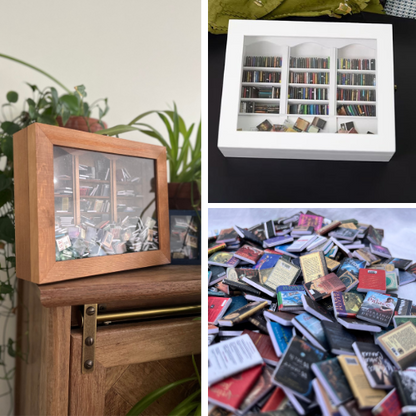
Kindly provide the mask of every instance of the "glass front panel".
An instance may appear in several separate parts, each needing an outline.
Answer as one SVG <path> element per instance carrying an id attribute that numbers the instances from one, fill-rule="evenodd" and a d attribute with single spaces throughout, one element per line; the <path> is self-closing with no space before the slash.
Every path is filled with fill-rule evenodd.
<path id="1" fill-rule="evenodd" d="M 157 216 L 155 160 L 54 146 L 54 181 L 55 215 L 56 259 L 58 261 L 153 250 L 159 250 Z"/>
<path id="2" fill-rule="evenodd" d="M 361 134 L 378 134 L 377 107 L 377 41 L 373 39 L 360 39 L 267 36 L 245 36 L 241 72 L 240 104 L 238 110 L 237 131 L 244 131 Z"/>
<path id="3" fill-rule="evenodd" d="M 199 223 L 196 216 L 188 215 L 170 215 L 170 239 L 171 255 L 172 259 L 190 259 L 195 260 L 199 259 L 198 237 L 199 227 Z"/>

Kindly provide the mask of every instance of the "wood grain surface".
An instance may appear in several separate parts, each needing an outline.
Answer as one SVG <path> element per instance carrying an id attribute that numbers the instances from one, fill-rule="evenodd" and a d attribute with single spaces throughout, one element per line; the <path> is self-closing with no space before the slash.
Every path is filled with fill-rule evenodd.
<path id="1" fill-rule="evenodd" d="M 35 285 L 29 282 L 19 280 L 19 300 L 17 338 L 18 347 L 27 357 L 27 361 L 17 357 L 16 362 L 15 390 L 16 394 L 15 401 L 15 415 L 55 415 L 64 416 L 68 414 L 69 363 L 70 355 L 70 306 L 47 309 L 41 305 Z"/>
<path id="2" fill-rule="evenodd" d="M 179 299 L 185 299 L 183 304 L 200 297 L 201 289 L 201 266 L 168 265 L 104 275 L 38 286 L 41 303 L 46 307 L 73 305 L 80 305 L 88 303 L 100 303 L 142 299 L 149 305 L 152 299 L 159 302 L 161 298 L 166 300 L 165 306 L 169 306 L 169 299 L 173 299 L 172 305 L 178 305 Z"/>

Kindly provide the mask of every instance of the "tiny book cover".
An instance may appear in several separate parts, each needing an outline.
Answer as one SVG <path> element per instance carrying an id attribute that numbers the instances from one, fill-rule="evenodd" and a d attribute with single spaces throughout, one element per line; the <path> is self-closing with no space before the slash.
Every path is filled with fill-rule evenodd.
<path id="1" fill-rule="evenodd" d="M 338 323 L 325 321 L 322 321 L 322 325 L 327 342 L 329 346 L 329 350 L 332 354 L 339 355 L 341 354 L 354 355 L 352 344 L 356 341 L 356 337 L 342 326 Z"/>
<path id="2" fill-rule="evenodd" d="M 281 255 L 278 254 L 264 253 L 258 261 L 253 268 L 253 269 L 257 270 L 268 269 L 272 269 L 277 263 Z"/>
<path id="3" fill-rule="evenodd" d="M 298 226 L 308 226 L 308 227 L 312 226 L 316 232 L 322 228 L 323 218 L 323 217 L 315 215 L 300 214 L 299 220 L 298 222 Z"/>
<path id="4" fill-rule="evenodd" d="M 304 284 L 305 289 L 310 297 L 316 301 L 318 301 L 325 298 L 330 297 L 332 292 L 336 291 L 341 292 L 346 290 L 346 287 L 335 273 L 331 273 Z"/>
<path id="5" fill-rule="evenodd" d="M 281 357 L 284 353 L 293 336 L 292 327 L 284 326 L 276 322 L 271 321 L 267 323 L 268 331 L 273 345 L 277 356 Z"/>
<path id="6" fill-rule="evenodd" d="M 254 265 L 256 264 L 263 254 L 263 251 L 249 245 L 245 245 L 240 248 L 234 253 L 234 257 L 247 262 Z"/>
<path id="7" fill-rule="evenodd" d="M 292 235 L 306 235 L 313 234 L 314 230 L 315 229 L 311 226 L 295 226 L 292 231 Z"/>
<path id="8" fill-rule="evenodd" d="M 363 370 L 356 356 L 340 355 L 338 357 L 342 369 L 348 381 L 350 387 L 356 400 L 357 400 L 359 409 L 364 409 L 371 408 L 378 404 L 386 395 L 385 390 L 376 389 L 372 389 L 366 378 Z"/>
<path id="9" fill-rule="evenodd" d="M 386 397 L 379 402 L 372 410 L 374 416 L 399 416 L 402 412 L 400 400 L 396 389 L 394 389 L 389 392 Z"/>
<path id="10" fill-rule="evenodd" d="M 217 238 L 216 243 L 218 244 L 230 242 L 234 242 L 238 239 L 238 235 L 234 229 L 232 228 L 227 228 L 229 229 L 225 229 L 221 230 Z"/>
<path id="11" fill-rule="evenodd" d="M 309 402 L 313 397 L 312 381 L 315 376 L 311 368 L 311 364 L 319 362 L 327 358 L 327 354 L 319 349 L 314 347 L 309 343 L 303 340 L 299 336 L 294 336 L 279 363 L 274 376 L 275 383 L 282 387 L 290 389 L 296 395 Z"/>
<path id="12" fill-rule="evenodd" d="M 289 252 L 299 252 L 303 251 L 304 248 L 311 243 L 316 239 L 316 235 L 307 235 L 301 237 L 286 248 L 282 247 L 280 247 L 280 248 Z"/>
<path id="13" fill-rule="evenodd" d="M 340 265 L 338 269 L 337 270 L 337 274 L 339 277 L 348 271 L 352 274 L 357 278 L 358 278 L 360 269 L 365 268 L 366 264 L 366 262 L 362 260 L 354 259 L 347 257 L 342 260 Z"/>
<path id="14" fill-rule="evenodd" d="M 244 400 L 237 412 L 239 414 L 244 414 L 248 412 L 252 408 L 270 392 L 274 386 L 272 379 L 272 375 L 273 371 L 270 367 L 266 366 L 263 369 L 262 373 L 251 390 L 247 395 Z"/>
<path id="15" fill-rule="evenodd" d="M 354 342 L 353 347 L 354 351 L 363 369 L 367 379 L 371 387 L 377 389 L 390 389 L 393 387 L 392 380 L 392 375 L 395 368 L 389 359 L 379 346 L 371 343 L 361 342 Z"/>
<path id="16" fill-rule="evenodd" d="M 337 239 L 353 241 L 357 236 L 359 232 L 357 229 L 353 229 L 341 227 L 340 227 L 335 230 L 334 230 L 332 235 Z"/>
<path id="17" fill-rule="evenodd" d="M 233 296 L 231 299 L 231 303 L 227 309 L 225 314 L 223 315 L 226 316 L 232 313 L 238 309 L 248 304 L 248 302 L 245 298 L 245 297 L 241 295 L 239 296 Z"/>
<path id="18" fill-rule="evenodd" d="M 288 326 L 292 327 L 293 326 L 292 319 L 297 315 L 288 312 L 276 311 L 265 310 L 263 313 L 265 318 L 272 321 L 276 322 L 284 326 Z"/>
<path id="19" fill-rule="evenodd" d="M 386 274 L 385 270 L 365 269 L 360 269 L 359 274 L 359 282 L 357 287 L 357 291 L 364 292 L 374 291 L 382 293 L 386 293 Z"/>
<path id="20" fill-rule="evenodd" d="M 208 392 L 208 398 L 209 402 L 224 408 L 230 411 L 234 411 L 239 408 L 247 395 L 253 387 L 263 371 L 264 364 L 261 364 L 237 374 L 209 387 Z"/>
<path id="21" fill-rule="evenodd" d="M 345 291 L 347 292 L 353 289 L 357 286 L 359 282 L 357 277 L 355 275 L 348 271 L 346 271 L 341 275 L 339 277 L 342 282 L 343 282 L 346 287 L 346 289 Z"/>
<path id="22" fill-rule="evenodd" d="M 263 269 L 259 270 L 253 269 L 252 270 L 249 276 L 242 276 L 242 281 L 252 286 L 271 297 L 276 297 L 276 287 L 273 283 L 273 281 L 269 279 L 273 269 Z"/>
<path id="23" fill-rule="evenodd" d="M 208 347 L 208 387 L 216 383 L 243 371 L 263 363 L 263 360 L 254 344 L 248 335 L 244 335 L 232 338 L 215 344 Z"/>
<path id="24" fill-rule="evenodd" d="M 218 251 L 225 249 L 228 246 L 224 243 L 220 243 L 222 244 L 216 244 L 208 248 L 208 255 L 210 255 Z"/>
<path id="25" fill-rule="evenodd" d="M 386 291 L 394 291 L 398 289 L 398 279 L 397 275 L 395 271 L 386 271 Z"/>
<path id="26" fill-rule="evenodd" d="M 377 338 L 376 342 L 386 354 L 398 369 L 405 369 L 411 366 L 416 366 L 416 328 L 410 321 L 390 331 L 387 332 Z"/>
<path id="27" fill-rule="evenodd" d="M 219 322 L 218 321 L 225 313 L 229 307 L 231 303 L 232 299 L 230 298 L 224 298 L 220 297 L 208 296 L 208 323 L 215 325 Z"/>
<path id="28" fill-rule="evenodd" d="M 338 292 L 336 291 L 331 293 L 333 303 L 334 311 L 335 315 L 340 317 L 353 318 L 356 316 L 361 306 L 364 299 L 364 296 L 359 293 L 353 292 Z"/>
<path id="29" fill-rule="evenodd" d="M 208 258 L 208 265 L 215 265 L 223 267 L 229 267 L 233 268 L 237 266 L 240 260 L 234 257 L 234 253 L 226 252 L 216 252 Z"/>
<path id="30" fill-rule="evenodd" d="M 283 410 L 288 401 L 284 392 L 282 388 L 278 387 L 277 386 L 270 396 L 267 401 L 261 409 L 261 413 L 270 412 L 272 411 Z"/>
<path id="31" fill-rule="evenodd" d="M 245 329 L 241 335 L 247 334 L 251 339 L 265 362 L 266 363 L 273 366 L 276 366 L 279 360 L 278 356 L 276 354 L 271 340 L 269 335 L 263 334 Z"/>
<path id="32" fill-rule="evenodd" d="M 394 297 L 379 293 L 370 291 L 367 294 L 358 312 L 356 317 L 359 319 L 370 322 L 383 327 L 388 327 L 392 318 L 393 317 L 397 301 Z"/>
<path id="33" fill-rule="evenodd" d="M 287 285 L 291 285 L 295 283 L 301 272 L 301 269 L 287 260 L 281 257 L 277 262 L 270 275 L 268 279 L 269 285 L 275 289 L 279 286 Z"/>
<path id="34" fill-rule="evenodd" d="M 341 222 L 337 220 L 338 221 L 334 221 L 318 230 L 318 234 L 322 236 L 327 234 L 331 231 L 335 229 L 340 225 L 341 225 Z"/>
<path id="35" fill-rule="evenodd" d="M 309 297 L 303 294 L 302 298 L 303 306 L 306 312 L 307 312 L 314 316 L 322 321 L 325 321 L 334 322 L 334 316 L 333 311 L 331 311 L 327 309 L 318 302 L 315 301 Z"/>
<path id="36" fill-rule="evenodd" d="M 325 258 L 323 252 L 313 252 L 315 253 L 308 254 L 300 257 L 300 263 L 305 283 L 307 283 L 324 276 L 328 274 Z"/>
<path id="37" fill-rule="evenodd" d="M 303 309 L 302 296 L 306 294 L 303 286 L 299 285 L 291 285 L 287 286 L 279 286 L 277 289 L 277 293 L 278 307 L 279 311 L 295 311 Z"/>
<path id="38" fill-rule="evenodd" d="M 387 248 L 380 245 L 372 244 L 370 244 L 370 250 L 372 253 L 373 254 L 377 256 L 389 259 L 392 257 L 390 252 Z"/>
<path id="39" fill-rule="evenodd" d="M 312 364 L 312 369 L 318 379 L 324 388 L 334 405 L 337 406 L 350 400 L 354 397 L 346 378 L 336 357 L 331 359 Z"/>
<path id="40" fill-rule="evenodd" d="M 293 237 L 287 236 L 276 236 L 268 239 L 263 242 L 263 247 L 273 247 L 293 242 Z"/>
<path id="41" fill-rule="evenodd" d="M 318 378 L 313 379 L 313 386 L 317 403 L 318 403 L 323 415 L 328 416 L 340 416 L 340 412 L 339 412 L 337 407 L 333 403 L 331 399 L 330 399 L 326 389 L 322 385 Z"/>
<path id="42" fill-rule="evenodd" d="M 395 268 L 406 271 L 412 263 L 412 260 L 408 260 L 399 258 L 391 258 L 386 262 L 389 264 L 393 264 Z"/>
<path id="43" fill-rule="evenodd" d="M 296 316 L 293 321 L 294 326 L 315 346 L 324 350 L 328 350 L 328 345 L 321 321 L 315 317 L 310 314 L 305 312 Z"/>
<path id="44" fill-rule="evenodd" d="M 404 315 L 402 316 L 394 316 L 393 319 L 394 327 L 397 328 L 397 327 L 406 323 L 410 321 L 411 322 L 416 326 L 416 316 L 412 315 L 404 316 Z"/>
<path id="45" fill-rule="evenodd" d="M 412 370 L 405 371 L 398 371 L 393 373 L 393 383 L 395 384 L 401 405 L 401 412 L 404 414 L 410 414 L 416 412 L 416 371 Z"/>
<path id="46" fill-rule="evenodd" d="M 250 231 L 234 225 L 234 229 L 241 238 L 251 242 L 260 246 L 262 246 L 263 242 L 262 238 L 261 238 L 256 234 Z"/>
<path id="47" fill-rule="evenodd" d="M 263 309 L 268 306 L 268 301 L 260 301 L 256 302 L 252 302 L 234 311 L 233 313 L 229 314 L 218 321 L 220 326 L 232 326 L 255 314 L 258 311 Z"/>
<path id="48" fill-rule="evenodd" d="M 395 316 L 399 316 L 406 315 L 406 316 L 411 315 L 412 306 L 413 304 L 412 300 L 411 300 L 399 298 L 397 300 L 396 308 L 394 314 Z"/>

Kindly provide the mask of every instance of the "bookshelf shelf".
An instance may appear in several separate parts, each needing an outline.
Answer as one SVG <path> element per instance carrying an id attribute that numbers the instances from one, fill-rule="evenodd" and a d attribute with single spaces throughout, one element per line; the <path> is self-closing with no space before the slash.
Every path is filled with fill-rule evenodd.
<path id="1" fill-rule="evenodd" d="M 263 87 L 267 86 L 274 87 L 281 87 L 281 85 L 280 83 L 264 82 L 242 82 L 242 86 L 256 86 Z"/>
<path id="2" fill-rule="evenodd" d="M 376 74 L 376 71 L 374 70 L 351 70 L 341 69 L 337 69 L 337 72 L 344 73 L 350 73 L 367 74 Z"/>
<path id="3" fill-rule="evenodd" d="M 110 196 L 92 196 L 84 195 L 80 195 L 80 199 L 110 199 Z"/>
<path id="4" fill-rule="evenodd" d="M 301 87 L 321 88 L 329 88 L 330 85 L 328 84 L 316 84 L 298 83 L 288 83 L 288 86 Z"/>
<path id="5" fill-rule="evenodd" d="M 281 99 L 271 98 L 241 98 L 241 101 L 245 101 L 260 102 L 268 102 L 266 103 L 279 102 L 280 100 Z"/>
<path id="6" fill-rule="evenodd" d="M 349 85 L 351 84 L 345 85 L 339 84 L 337 85 L 338 89 L 362 89 L 375 90 L 376 88 L 376 86 L 372 85 Z"/>
<path id="7" fill-rule="evenodd" d="M 327 104 L 330 102 L 327 100 L 322 100 L 304 99 L 290 99 L 289 97 L 288 102 L 290 103 L 297 104 L 295 103 L 304 104 Z"/>
<path id="8" fill-rule="evenodd" d="M 257 67 L 247 66 L 243 66 L 243 69 L 246 70 L 253 70 L 269 72 L 281 72 L 282 68 L 280 67 Z"/>
<path id="9" fill-rule="evenodd" d="M 338 105 L 346 104 L 345 105 L 353 104 L 354 105 L 374 105 L 377 103 L 374 101 L 347 101 L 339 100 L 337 101 Z"/>
<path id="10" fill-rule="evenodd" d="M 330 72 L 330 69 L 316 68 L 289 68 L 289 71 L 294 72 L 318 72 Z"/>
<path id="11" fill-rule="evenodd" d="M 79 178 L 79 180 L 80 184 L 87 183 L 105 184 L 109 184 L 110 183 L 109 181 L 93 179 L 85 179 Z"/>

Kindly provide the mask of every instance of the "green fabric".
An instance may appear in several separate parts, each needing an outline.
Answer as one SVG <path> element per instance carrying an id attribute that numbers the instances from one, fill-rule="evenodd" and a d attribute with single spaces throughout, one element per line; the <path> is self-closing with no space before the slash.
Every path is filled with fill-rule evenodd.
<path id="1" fill-rule="evenodd" d="M 227 33 L 229 19 L 257 20 L 259 19 L 268 20 L 279 19 L 292 16 L 303 16 L 312 17 L 324 15 L 328 15 L 337 18 L 341 18 L 343 14 L 358 13 L 363 10 L 374 13 L 384 13 L 379 0 L 209 0 L 208 25 L 208 29 L 211 33 L 218 34 L 222 34 Z"/>

